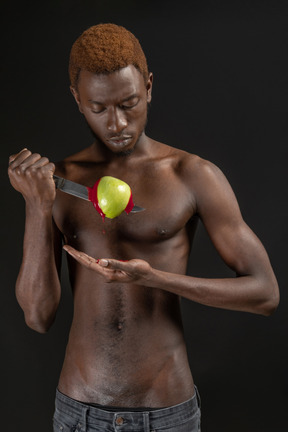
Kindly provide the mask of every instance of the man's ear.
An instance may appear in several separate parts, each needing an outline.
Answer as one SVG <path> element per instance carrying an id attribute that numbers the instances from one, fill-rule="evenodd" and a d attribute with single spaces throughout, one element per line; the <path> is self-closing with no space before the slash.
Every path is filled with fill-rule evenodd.
<path id="1" fill-rule="evenodd" d="M 148 80 L 146 85 L 147 95 L 147 102 L 150 103 L 152 98 L 152 89 L 153 79 L 153 75 L 154 74 L 150 73 L 149 74 Z"/>
<path id="2" fill-rule="evenodd" d="M 78 92 L 74 87 L 70 86 L 70 90 L 78 106 L 80 112 L 83 113 L 82 107 L 81 104 L 80 97 Z"/>

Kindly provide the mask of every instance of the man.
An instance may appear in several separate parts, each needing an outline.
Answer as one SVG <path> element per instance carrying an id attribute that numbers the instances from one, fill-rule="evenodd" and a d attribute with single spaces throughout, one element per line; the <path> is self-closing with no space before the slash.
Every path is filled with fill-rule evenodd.
<path id="1" fill-rule="evenodd" d="M 123 180 L 131 186 L 135 203 L 144 207 L 145 211 L 103 221 L 91 203 L 55 190 L 53 175 L 56 167 L 48 159 L 25 149 L 10 158 L 9 175 L 13 186 L 26 200 L 26 219 L 23 260 L 16 285 L 16 295 L 25 315 L 26 323 L 37 332 L 46 332 L 53 323 L 60 298 L 59 272 L 62 243 L 68 254 L 68 263 L 74 298 L 74 315 L 64 362 L 57 391 L 53 430 L 106 430 L 183 432 L 200 431 L 200 415 L 199 402 L 188 363 L 181 319 L 179 300 L 181 296 L 205 305 L 266 315 L 270 315 L 278 305 L 279 295 L 277 283 L 264 247 L 243 220 L 233 191 L 221 171 L 211 163 L 196 156 L 153 140 L 145 135 L 147 107 L 151 100 L 153 75 L 148 70 L 144 54 L 137 39 L 124 28 L 111 24 L 100 24 L 85 31 L 72 46 L 69 67 L 72 93 L 95 138 L 91 146 L 57 164 L 56 174 L 89 187 L 106 174 Z M 190 249 L 198 218 L 203 222 L 220 256 L 236 272 L 237 278 L 215 279 L 196 278 L 185 275 Z"/>

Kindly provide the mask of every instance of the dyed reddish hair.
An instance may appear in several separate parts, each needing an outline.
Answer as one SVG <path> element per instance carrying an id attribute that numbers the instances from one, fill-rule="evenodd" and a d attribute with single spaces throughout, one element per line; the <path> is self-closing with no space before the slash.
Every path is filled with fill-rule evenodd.
<path id="1" fill-rule="evenodd" d="M 76 87 L 81 69 L 97 74 L 110 73 L 130 65 L 132 65 L 140 71 L 146 81 L 148 78 L 148 70 L 146 58 L 138 40 L 132 33 L 123 27 L 113 24 L 108 23 L 93 26 L 84 31 L 74 43 L 71 50 L 69 64 L 69 74 L 72 87 Z"/>

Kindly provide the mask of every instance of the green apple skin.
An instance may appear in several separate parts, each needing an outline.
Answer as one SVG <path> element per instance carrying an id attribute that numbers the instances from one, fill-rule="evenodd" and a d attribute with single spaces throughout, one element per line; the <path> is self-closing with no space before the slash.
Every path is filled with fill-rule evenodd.
<path id="1" fill-rule="evenodd" d="M 126 208 L 130 198 L 131 194 L 131 189 L 129 185 L 123 181 L 119 179 L 109 176 L 103 176 L 100 180 L 98 184 L 97 193 L 98 204 L 104 215 L 109 218 L 112 219 L 120 215 Z"/>

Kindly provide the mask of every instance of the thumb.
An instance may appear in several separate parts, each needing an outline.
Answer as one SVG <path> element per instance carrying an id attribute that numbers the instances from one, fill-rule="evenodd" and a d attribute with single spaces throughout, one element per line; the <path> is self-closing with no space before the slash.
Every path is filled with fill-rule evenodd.
<path id="1" fill-rule="evenodd" d="M 109 259 L 100 259 L 98 263 L 100 266 L 104 267 L 108 267 L 112 269 L 119 270 L 127 270 L 127 265 L 125 265 L 127 262 L 128 261 Z"/>

